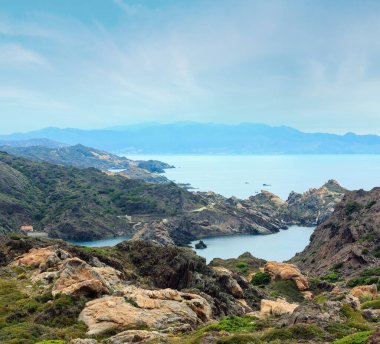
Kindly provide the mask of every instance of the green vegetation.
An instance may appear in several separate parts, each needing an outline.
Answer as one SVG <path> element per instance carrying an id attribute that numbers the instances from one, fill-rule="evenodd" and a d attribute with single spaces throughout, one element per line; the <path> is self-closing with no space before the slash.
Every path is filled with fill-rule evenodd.
<path id="1" fill-rule="evenodd" d="M 239 272 L 240 273 L 247 273 L 249 269 L 248 267 L 248 263 L 240 261 L 239 261 L 235 263 L 235 266 Z"/>
<path id="2" fill-rule="evenodd" d="M 58 340 L 44 340 L 46 341 L 42 341 L 35 344 L 66 344 L 66 341 Z"/>
<path id="3" fill-rule="evenodd" d="M 268 285 L 271 281 L 271 277 L 269 273 L 263 272 L 258 272 L 252 277 L 251 282 L 252 284 L 256 286 L 261 286 Z"/>
<path id="4" fill-rule="evenodd" d="M 126 215 L 149 214 L 160 216 L 173 215 L 186 209 L 199 207 L 196 196 L 172 183 L 164 185 L 156 184 L 148 184 L 140 181 L 127 179 L 120 176 L 109 176 L 95 169 L 78 169 L 30 161 L 22 158 L 16 158 L 0 151 L 0 173 L 2 177 L 0 184 L 0 230 L 13 231 L 26 223 L 34 226 L 39 229 L 49 227 L 51 234 L 67 239 L 90 239 L 119 234 L 120 230 L 130 231 L 130 225 L 122 216 Z"/>
<path id="5" fill-rule="evenodd" d="M 369 301 L 364 302 L 361 307 L 363 308 L 361 309 L 380 309 L 380 298 L 379 300 L 375 300 Z"/>
<path id="6" fill-rule="evenodd" d="M 373 331 L 366 331 L 362 332 L 358 332 L 347 336 L 340 339 L 336 340 L 331 343 L 336 344 L 360 344 L 365 343 Z"/>
<path id="7" fill-rule="evenodd" d="M 348 304 L 344 304 L 341 310 L 342 314 L 347 318 L 347 325 L 354 328 L 361 330 L 369 330 L 368 325 L 366 321 L 363 317 L 360 311 L 355 310 Z"/>
<path id="8" fill-rule="evenodd" d="M 362 205 L 359 203 L 355 201 L 354 201 L 347 203 L 347 204 L 345 208 L 346 214 L 346 215 L 350 215 L 355 212 L 359 212 L 362 208 Z"/>
<path id="9" fill-rule="evenodd" d="M 255 330 L 256 326 L 254 321 L 252 317 L 246 317 L 230 316 L 223 319 L 216 324 L 214 324 L 210 325 L 207 329 L 207 331 L 224 331 L 232 333 L 243 332 L 251 332 Z"/>
<path id="10" fill-rule="evenodd" d="M 300 303 L 304 301 L 304 298 L 302 294 L 298 289 L 294 281 L 292 280 L 281 280 L 271 283 L 270 287 L 273 291 L 277 292 L 278 296 L 284 297 L 288 302 L 295 302 Z"/>
<path id="11" fill-rule="evenodd" d="M 338 281 L 339 279 L 339 273 L 335 272 L 331 272 L 333 273 L 330 273 L 322 277 L 322 280 L 326 280 L 325 281 L 333 283 Z"/>
<path id="12" fill-rule="evenodd" d="M 7 276 L 0 279 L 0 336 L 2 344 L 32 344 L 45 339 L 60 340 L 65 342 L 69 339 L 84 336 L 86 328 L 83 324 L 77 322 L 78 316 L 86 300 L 67 296 L 63 296 L 53 299 L 51 294 L 46 294 L 36 297 L 30 296 L 30 289 L 27 293 L 22 291 L 26 288 L 27 280 L 20 280 Z"/>
<path id="13" fill-rule="evenodd" d="M 351 288 L 352 288 L 359 285 L 366 285 L 377 284 L 377 287 L 380 288 L 380 267 L 373 267 L 375 268 L 366 269 L 362 271 L 358 277 L 352 278 L 352 279 L 348 281 L 347 286 Z"/>
<path id="14" fill-rule="evenodd" d="M 284 341 L 285 340 L 306 340 L 321 339 L 325 336 L 324 332 L 315 325 L 302 324 L 298 324 L 287 328 L 277 328 L 271 329 L 264 333 L 261 338 L 263 341 L 270 342 L 276 340 Z"/>

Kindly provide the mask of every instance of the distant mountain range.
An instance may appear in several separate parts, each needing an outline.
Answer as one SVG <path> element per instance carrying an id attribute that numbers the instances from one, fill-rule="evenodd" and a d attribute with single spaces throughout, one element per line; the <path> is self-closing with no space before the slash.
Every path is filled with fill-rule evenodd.
<path id="1" fill-rule="evenodd" d="M 47 128 L 38 131 L 0 136 L 0 145 L 10 141 L 15 141 L 37 139 L 47 139 L 70 145 L 80 144 L 119 153 L 158 154 L 380 154 L 380 136 L 374 135 L 357 135 L 353 133 L 342 135 L 319 133 L 307 133 L 285 126 L 274 127 L 262 124 L 246 123 L 234 125 L 206 123 L 180 122 L 179 123 L 167 124 L 150 123 L 97 130 L 91 130 Z"/>

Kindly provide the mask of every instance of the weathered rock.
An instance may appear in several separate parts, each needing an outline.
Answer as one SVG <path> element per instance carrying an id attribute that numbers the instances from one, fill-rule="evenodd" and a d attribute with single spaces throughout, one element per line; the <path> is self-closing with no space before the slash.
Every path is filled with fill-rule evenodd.
<path id="1" fill-rule="evenodd" d="M 378 329 L 372 334 L 371 335 L 368 339 L 366 343 L 367 344 L 376 344 L 380 343 L 380 329 Z"/>
<path id="2" fill-rule="evenodd" d="M 300 271 L 295 265 L 286 263 L 269 262 L 264 265 L 264 271 L 270 274 L 274 280 L 280 279 L 281 280 L 292 280 L 296 283 L 297 287 L 300 291 L 305 291 L 309 289 L 309 284 L 306 278 L 302 275 Z"/>
<path id="3" fill-rule="evenodd" d="M 212 317 L 212 311 L 210 306 L 206 300 L 198 295 L 180 292 L 171 289 L 155 290 L 150 290 L 138 288 L 134 286 L 127 286 L 123 292 L 125 297 L 117 297 L 111 296 L 105 297 L 88 302 L 79 317 L 89 328 L 88 334 L 97 334 L 102 333 L 108 330 L 126 327 L 133 329 L 144 326 L 154 330 L 163 330 L 171 332 L 182 331 L 192 329 L 205 322 L 209 321 Z"/>
<path id="4" fill-rule="evenodd" d="M 71 295 L 72 294 L 83 294 L 91 296 L 99 295 L 104 293 L 108 293 L 109 289 L 105 280 L 96 270 L 79 258 L 72 258 L 65 261 L 62 268 L 59 273 L 59 276 L 53 287 L 52 294 L 54 296 L 61 294 Z"/>
<path id="5" fill-rule="evenodd" d="M 207 246 L 201 239 L 199 242 L 195 244 L 195 249 L 206 249 L 207 247 Z"/>
<path id="6" fill-rule="evenodd" d="M 98 342 L 97 340 L 93 339 L 84 339 L 76 338 L 78 339 L 74 339 L 70 340 L 68 344 L 97 344 Z"/>
<path id="7" fill-rule="evenodd" d="M 156 331 L 136 330 L 129 330 L 117 334 L 117 335 L 113 336 L 106 341 L 107 344 L 117 344 L 140 343 L 153 343 L 151 342 L 158 343 L 167 343 L 167 335 L 160 333 Z"/>
<path id="8" fill-rule="evenodd" d="M 380 260 L 376 253 L 378 249 L 380 240 L 380 188 L 376 187 L 369 191 L 360 190 L 346 193 L 341 202 L 336 205 L 335 210 L 331 217 L 326 221 L 317 227 L 310 239 L 310 244 L 306 247 L 302 253 L 296 255 L 292 260 L 301 270 L 314 276 L 322 276 L 328 273 L 335 266 L 339 265 L 339 277 L 347 279 L 358 276 L 362 270 L 368 269 L 379 266 Z"/>
<path id="9" fill-rule="evenodd" d="M 367 321 L 374 322 L 378 322 L 380 319 L 380 309 L 366 309 L 362 311 L 363 318 L 364 317 Z"/>
<path id="10" fill-rule="evenodd" d="M 233 277 L 233 273 L 229 270 L 225 268 L 221 267 L 213 267 L 213 270 L 218 272 L 220 275 L 224 277 L 223 279 L 225 287 L 230 291 L 233 296 L 239 299 L 245 298 L 244 297 L 244 292 L 242 288 L 238 283 Z"/>
<path id="11" fill-rule="evenodd" d="M 373 285 L 367 285 L 357 286 L 352 289 L 351 289 L 350 293 L 351 295 L 360 299 L 365 298 L 372 300 L 376 298 L 378 292 L 376 284 L 371 284 Z"/>
<path id="12" fill-rule="evenodd" d="M 52 247 L 46 247 L 44 248 L 33 248 L 26 253 L 17 258 L 16 258 L 12 264 L 14 266 L 27 266 L 36 268 L 40 267 L 40 265 L 44 264 L 49 257 L 55 255 L 56 248 Z"/>
<path id="13" fill-rule="evenodd" d="M 295 309 L 300 305 L 296 304 L 289 303 L 282 299 L 277 299 L 276 301 L 263 299 L 261 302 L 260 316 L 263 317 L 267 317 L 273 315 L 277 316 L 285 314 L 292 314 Z"/>

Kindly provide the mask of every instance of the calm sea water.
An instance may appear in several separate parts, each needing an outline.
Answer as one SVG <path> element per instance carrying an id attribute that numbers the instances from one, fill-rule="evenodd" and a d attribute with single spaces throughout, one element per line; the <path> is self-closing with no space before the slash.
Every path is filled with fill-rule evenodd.
<path id="1" fill-rule="evenodd" d="M 160 156 L 154 155 L 128 155 L 129 158 L 145 160 L 150 159 L 160 160 L 176 166 L 176 168 L 167 170 L 165 176 L 174 181 L 181 183 L 189 183 L 199 191 L 214 191 L 227 197 L 234 196 L 241 198 L 246 198 L 263 189 L 270 191 L 285 199 L 291 191 L 303 192 L 312 187 L 319 187 L 330 179 L 335 179 L 343 186 L 352 190 L 362 188 L 368 190 L 376 186 L 380 186 L 380 155 L 292 155 L 270 156 L 180 156 L 176 155 L 172 156 L 166 155 Z"/>
<path id="2" fill-rule="evenodd" d="M 236 258 L 244 252 L 249 252 L 256 257 L 268 260 L 281 261 L 288 260 L 298 252 L 302 251 L 308 243 L 314 228 L 310 227 L 302 227 L 292 226 L 287 230 L 283 230 L 278 233 L 267 235 L 238 235 L 206 238 L 202 239 L 208 247 L 202 250 L 196 250 L 197 254 L 205 258 L 209 262 L 214 258 Z M 118 237 L 116 238 L 82 242 L 69 242 L 77 245 L 93 247 L 113 246 L 125 240 L 129 240 L 131 237 Z M 197 240 L 191 243 L 192 248 L 199 241 Z"/>
<path id="3" fill-rule="evenodd" d="M 77 245 L 92 247 L 97 247 L 114 246 L 121 242 L 126 240 L 130 240 L 132 238 L 129 236 L 121 236 L 119 237 L 104 239 L 89 241 L 68 241 L 69 243 Z"/>
<path id="4" fill-rule="evenodd" d="M 231 258 L 236 258 L 245 252 L 250 252 L 253 256 L 267 260 L 280 261 L 284 261 L 289 259 L 306 247 L 309 242 L 310 237 L 315 228 L 311 227 L 302 227 L 292 226 L 287 230 L 283 230 L 278 233 L 267 235 L 241 235 L 218 237 L 211 237 L 202 239 L 208 247 L 206 249 L 196 250 L 197 254 L 205 258 L 209 262 L 214 258 L 220 258 L 224 259 Z M 192 247 L 200 240 L 197 240 L 191 243 Z"/>

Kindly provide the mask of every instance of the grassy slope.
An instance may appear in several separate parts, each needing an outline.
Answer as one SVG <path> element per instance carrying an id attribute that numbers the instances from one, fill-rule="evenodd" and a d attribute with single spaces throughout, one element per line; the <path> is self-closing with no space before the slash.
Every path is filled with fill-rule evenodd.
<path id="1" fill-rule="evenodd" d="M 53 236 L 70 239 L 87 239 L 128 233 L 130 226 L 125 220 L 116 216 L 127 214 L 154 214 L 169 215 L 183 210 L 199 206 L 195 197 L 190 193 L 173 184 L 167 185 L 154 185 L 134 180 L 129 180 L 119 176 L 108 176 L 95 169 L 79 169 L 29 161 L 0 152 L 0 228 L 3 232 L 17 229 L 23 224 L 32 224 L 38 228 L 47 229 Z"/>

